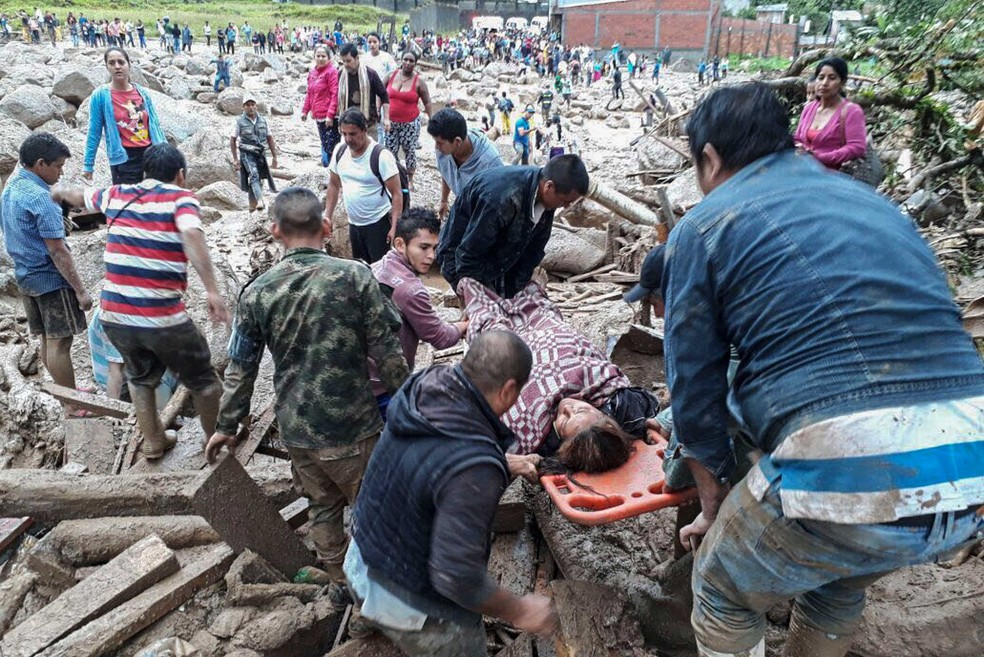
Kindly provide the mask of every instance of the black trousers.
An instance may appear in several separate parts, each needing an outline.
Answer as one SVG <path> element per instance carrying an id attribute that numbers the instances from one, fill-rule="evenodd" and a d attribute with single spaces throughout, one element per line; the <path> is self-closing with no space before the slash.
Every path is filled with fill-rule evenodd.
<path id="1" fill-rule="evenodd" d="M 142 148 L 124 148 L 128 156 L 128 160 L 120 165 L 111 165 L 111 172 L 112 182 L 114 185 L 123 184 L 135 184 L 139 183 L 144 179 L 143 166 L 143 157 L 147 147 Z"/>
<path id="2" fill-rule="evenodd" d="M 361 260 L 371 264 L 381 259 L 388 251 L 390 247 L 388 243 L 387 238 L 391 225 L 389 211 L 384 216 L 372 224 L 361 226 L 349 225 L 349 234 L 354 259 Z"/>

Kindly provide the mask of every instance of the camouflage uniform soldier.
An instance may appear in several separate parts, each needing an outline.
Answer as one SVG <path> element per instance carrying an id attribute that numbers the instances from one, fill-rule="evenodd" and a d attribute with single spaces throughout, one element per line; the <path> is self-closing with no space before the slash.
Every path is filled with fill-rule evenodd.
<path id="1" fill-rule="evenodd" d="M 373 358 L 388 392 L 395 393 L 409 373 L 397 335 L 401 317 L 385 299 L 369 268 L 358 262 L 333 258 L 320 250 L 332 227 L 323 217 L 318 198 L 309 190 L 294 187 L 282 191 L 274 201 L 272 234 L 286 246 L 286 254 L 278 264 L 246 286 L 242 291 L 229 349 L 230 364 L 227 368 L 217 428 L 207 447 L 206 456 L 211 464 L 224 444 L 234 452 L 238 425 L 249 413 L 250 399 L 265 345 L 274 357 L 275 408 L 281 434 L 291 458 L 294 480 L 311 500 L 312 537 L 320 560 L 334 582 L 344 583 L 342 567 L 346 546 L 342 515 L 345 505 L 355 501 L 369 457 L 383 426 L 370 386 L 367 358 Z"/>

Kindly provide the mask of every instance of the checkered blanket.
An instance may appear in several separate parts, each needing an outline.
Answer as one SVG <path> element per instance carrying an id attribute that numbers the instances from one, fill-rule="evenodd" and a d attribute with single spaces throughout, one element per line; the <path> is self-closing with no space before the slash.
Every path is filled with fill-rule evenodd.
<path id="1" fill-rule="evenodd" d="M 520 455 L 535 452 L 547 437 L 560 400 L 566 397 L 582 399 L 599 408 L 615 391 L 632 386 L 627 377 L 586 338 L 565 322 L 560 312 L 547 297 L 545 291 L 535 282 L 531 282 L 512 298 L 502 298 L 473 279 L 464 278 L 458 285 L 458 291 L 464 298 L 469 321 L 468 340 L 485 331 L 500 329 L 512 331 L 520 336 L 532 350 L 533 366 L 530 379 L 516 404 L 504 416 L 504 422 L 515 432 L 518 442 L 515 448 Z"/>

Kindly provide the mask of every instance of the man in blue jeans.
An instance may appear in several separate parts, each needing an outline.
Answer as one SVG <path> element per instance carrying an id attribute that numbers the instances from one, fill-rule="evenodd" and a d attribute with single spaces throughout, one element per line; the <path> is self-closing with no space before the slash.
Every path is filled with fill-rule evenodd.
<path id="1" fill-rule="evenodd" d="M 965 330 L 933 253 L 910 221 L 882 196 L 845 176 L 829 173 L 809 155 L 795 153 L 786 112 L 770 90 L 757 83 L 716 90 L 694 111 L 687 130 L 699 184 L 707 197 L 671 231 L 664 270 L 667 371 L 676 431 L 701 495 L 702 513 L 679 533 L 683 544 L 695 549 L 693 624 L 701 656 L 764 656 L 765 612 L 777 602 L 794 599 L 785 656 L 843 657 L 862 615 L 866 586 L 895 569 L 936 560 L 979 536 L 984 525 L 984 366 Z M 763 456 L 733 491 L 724 482 L 736 464 L 727 433 L 729 344 L 741 356 L 731 390 L 751 439 Z"/>

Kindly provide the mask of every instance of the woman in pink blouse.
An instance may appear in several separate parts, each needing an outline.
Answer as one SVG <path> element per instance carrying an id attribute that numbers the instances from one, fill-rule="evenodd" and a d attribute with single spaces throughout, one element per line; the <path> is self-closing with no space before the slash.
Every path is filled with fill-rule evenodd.
<path id="1" fill-rule="evenodd" d="M 327 167 L 333 152 L 340 139 L 337 122 L 338 71 L 331 62 L 328 47 L 319 44 L 314 51 L 314 67 L 309 71 L 306 95 L 301 114 L 302 121 L 306 121 L 309 115 L 316 121 L 321 145 L 321 158 L 323 166 Z"/>
<path id="2" fill-rule="evenodd" d="M 847 81 L 848 73 L 847 63 L 839 57 L 830 57 L 819 62 L 816 68 L 816 99 L 809 101 L 803 109 L 795 135 L 796 144 L 801 149 L 812 154 L 816 159 L 830 169 L 839 170 L 844 163 L 864 156 L 866 152 L 866 133 L 864 113 L 860 106 L 846 99 L 843 89 Z"/>

